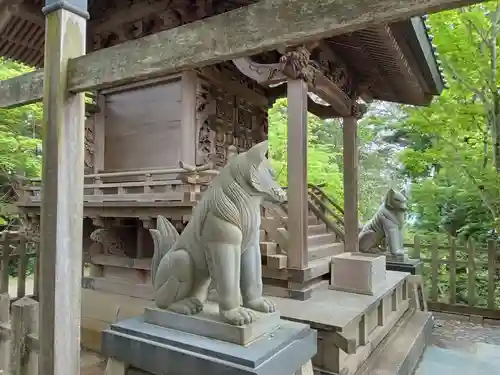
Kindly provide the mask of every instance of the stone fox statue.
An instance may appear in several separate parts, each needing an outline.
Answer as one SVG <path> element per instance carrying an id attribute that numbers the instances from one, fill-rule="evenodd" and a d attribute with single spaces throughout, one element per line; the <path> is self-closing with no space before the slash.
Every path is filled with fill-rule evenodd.
<path id="1" fill-rule="evenodd" d="M 383 203 L 375 214 L 363 227 L 359 235 L 359 250 L 362 252 L 367 252 L 379 244 L 383 238 L 385 238 L 391 254 L 396 255 L 403 255 L 403 236 L 404 216 L 407 209 L 407 199 L 402 193 L 389 189 Z"/>
<path id="2" fill-rule="evenodd" d="M 194 210 L 191 220 L 180 236 L 169 221 L 162 216 L 158 217 L 157 230 L 151 230 L 156 249 L 152 261 L 152 277 L 155 301 L 158 307 L 168 309 L 181 314 L 195 314 L 201 311 L 206 300 L 210 283 L 213 280 L 219 299 L 219 310 L 222 317 L 232 325 L 242 325 L 251 323 L 256 316 L 255 311 L 267 313 L 275 311 L 275 304 L 262 296 L 261 262 L 259 239 L 261 215 L 260 206 L 263 199 L 277 203 L 285 202 L 287 198 L 285 191 L 276 183 L 274 173 L 266 156 L 268 145 L 265 140 L 246 152 L 234 156 L 213 181 Z"/>

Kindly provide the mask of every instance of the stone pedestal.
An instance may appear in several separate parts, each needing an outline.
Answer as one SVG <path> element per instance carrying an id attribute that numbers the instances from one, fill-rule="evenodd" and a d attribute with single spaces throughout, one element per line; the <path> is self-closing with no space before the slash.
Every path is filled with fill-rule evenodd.
<path id="1" fill-rule="evenodd" d="M 422 275 L 422 266 L 423 262 L 418 259 L 410 259 L 406 253 L 404 256 L 395 256 L 390 254 L 386 256 L 386 270 L 404 272 L 408 272 L 413 275 Z"/>
<path id="2" fill-rule="evenodd" d="M 264 334 L 272 332 L 278 328 L 280 324 L 280 317 L 278 312 L 267 314 L 256 312 L 257 318 L 251 325 L 235 326 L 226 322 L 220 317 L 217 303 L 209 302 L 204 305 L 203 311 L 195 315 L 184 315 L 166 310 L 155 308 L 146 308 L 144 315 L 144 322 L 197 335 L 245 346 L 254 341 Z"/>
<path id="3" fill-rule="evenodd" d="M 110 358 L 109 366 L 120 367 L 115 373 L 125 374 L 212 375 L 228 374 L 241 375 L 251 374 L 268 375 L 290 375 L 301 370 L 304 364 L 308 364 L 316 351 L 318 334 L 307 325 L 294 322 L 281 320 L 278 328 L 261 336 L 247 346 L 235 344 L 146 323 L 143 316 L 112 324 L 109 330 L 103 331 L 102 346 L 102 354 Z"/>
<path id="4" fill-rule="evenodd" d="M 386 282 L 386 260 L 384 255 L 380 255 L 363 253 L 343 253 L 332 257 L 331 263 L 331 283 L 330 288 L 336 290 L 348 292 L 372 295 Z"/>

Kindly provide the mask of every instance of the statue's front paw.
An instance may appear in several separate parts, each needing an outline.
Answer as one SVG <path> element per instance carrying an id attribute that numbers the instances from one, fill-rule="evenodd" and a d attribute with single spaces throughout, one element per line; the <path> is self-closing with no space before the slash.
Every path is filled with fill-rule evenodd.
<path id="1" fill-rule="evenodd" d="M 220 313 L 224 319 L 228 322 L 233 325 L 239 326 L 249 324 L 256 319 L 256 313 L 251 310 L 243 307 L 239 307 L 231 310 L 222 311 L 221 309 Z"/>
<path id="2" fill-rule="evenodd" d="M 276 306 L 274 302 L 270 299 L 262 297 L 261 298 L 245 303 L 244 306 L 250 309 L 265 313 L 271 313 L 276 311 Z"/>
<path id="3" fill-rule="evenodd" d="M 194 297 L 191 297 L 174 303 L 169 306 L 168 309 L 177 313 L 187 315 L 193 315 L 197 314 L 203 310 L 203 303 L 199 299 Z"/>

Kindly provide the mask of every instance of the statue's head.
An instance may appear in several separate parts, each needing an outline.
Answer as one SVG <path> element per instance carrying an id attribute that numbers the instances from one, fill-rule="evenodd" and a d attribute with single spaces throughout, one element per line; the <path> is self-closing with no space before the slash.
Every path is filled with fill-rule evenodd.
<path id="1" fill-rule="evenodd" d="M 407 209 L 407 199 L 405 195 L 401 192 L 395 191 L 394 189 L 390 188 L 386 194 L 386 195 L 384 203 L 387 208 L 393 211 L 406 211 Z"/>
<path id="2" fill-rule="evenodd" d="M 249 193 L 253 195 L 259 195 L 265 200 L 276 203 L 282 203 L 287 201 L 287 194 L 276 181 L 275 173 L 269 161 L 266 156 L 268 149 L 268 142 L 264 141 L 252 147 L 250 150 L 233 157 L 231 163 L 232 165 L 233 175 L 236 179 L 242 178 L 246 189 L 250 189 Z M 236 172 L 239 176 L 234 176 Z"/>

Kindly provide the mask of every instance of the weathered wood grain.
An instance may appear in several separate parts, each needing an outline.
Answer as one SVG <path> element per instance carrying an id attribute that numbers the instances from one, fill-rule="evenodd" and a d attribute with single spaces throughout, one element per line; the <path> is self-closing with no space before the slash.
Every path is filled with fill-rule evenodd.
<path id="1" fill-rule="evenodd" d="M 373 25 L 392 22 L 431 12 L 435 12 L 479 2 L 472 0 L 323 0 L 312 1 L 292 0 L 262 0 L 257 3 L 196 22 L 94 52 L 83 57 L 71 60 L 69 64 L 69 89 L 74 92 L 103 88 L 167 74 L 186 69 L 191 69 L 245 56 L 276 48 L 280 46 L 300 43 L 355 31 Z"/>
<path id="2" fill-rule="evenodd" d="M 344 146 L 343 151 L 344 160 L 343 167 L 343 173 L 344 179 L 343 183 L 344 189 L 344 229 L 345 233 L 344 237 L 345 251 L 350 252 L 356 252 L 359 250 L 358 235 L 359 231 L 358 204 L 358 194 L 359 176 L 358 172 L 359 158 L 357 131 L 357 120 L 353 117 L 346 117 L 343 121 L 343 142 Z"/>
<path id="3" fill-rule="evenodd" d="M 39 364 L 40 374 L 66 375 L 79 373 L 81 296 L 82 242 L 84 167 L 84 152 L 85 106 L 83 94 L 67 95 L 67 64 L 69 59 L 85 53 L 86 20 L 80 16 L 60 8 L 47 15 L 46 29 L 44 73 L 45 77 L 44 93 L 43 146 L 43 172 L 41 229 L 40 272 L 41 285 L 40 292 L 40 347 Z"/>
<path id="4" fill-rule="evenodd" d="M 0 81 L 0 108 L 11 108 L 32 103 L 41 101 L 43 98 L 43 90 L 44 74 L 42 70 L 31 72 L 6 80 Z"/>
<path id="5" fill-rule="evenodd" d="M 287 166 L 288 170 L 288 235 L 289 237 L 287 251 L 288 257 L 288 268 L 301 269 L 307 268 L 308 264 L 308 200 L 307 167 L 307 84 L 301 80 L 293 80 L 289 79 L 287 83 L 288 111 L 288 162 Z"/>

